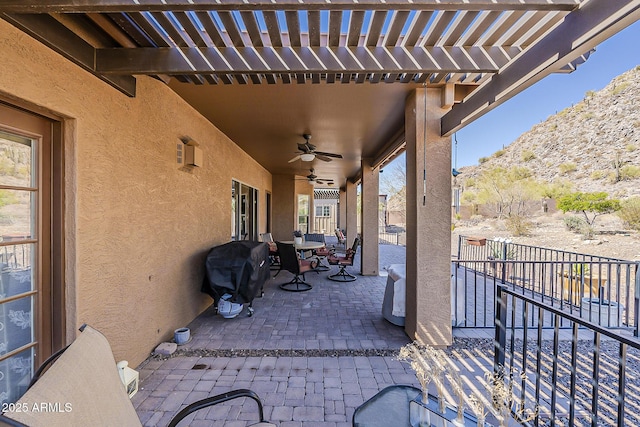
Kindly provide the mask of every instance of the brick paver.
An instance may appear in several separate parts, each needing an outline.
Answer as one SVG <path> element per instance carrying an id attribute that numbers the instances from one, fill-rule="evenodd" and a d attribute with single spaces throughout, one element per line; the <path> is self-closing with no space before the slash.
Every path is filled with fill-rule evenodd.
<path id="1" fill-rule="evenodd" d="M 307 351 L 301 355 L 237 356 L 177 356 L 164 360 L 150 359 L 140 365 L 141 387 L 133 402 L 144 426 L 166 425 L 171 417 L 182 407 L 201 398 L 239 388 L 247 388 L 256 392 L 263 402 L 265 417 L 281 427 L 350 427 L 353 413 L 357 407 L 380 390 L 394 384 L 419 385 L 409 365 L 387 355 L 348 355 L 348 350 L 397 350 L 409 341 L 403 329 L 384 320 L 380 314 L 386 280 L 384 266 L 404 261 L 404 247 L 381 246 L 380 277 L 359 277 L 355 282 L 339 283 L 326 280 L 329 272 L 307 273 L 307 280 L 315 286 L 309 292 L 295 293 L 283 291 L 277 286 L 292 277 L 285 271 L 266 283 L 263 297 L 254 299 L 255 314 L 250 318 L 244 313 L 233 319 L 223 319 L 210 308 L 190 324 L 192 340 L 178 349 L 196 352 L 208 350 L 223 351 Z M 240 399 L 200 411 L 191 417 L 191 425 L 219 425 L 244 427 L 258 420 L 255 403 Z M 476 369 L 469 377 L 468 385 L 472 387 L 490 363 L 481 364 L 465 361 L 461 366 Z M 350 271 L 359 272 L 358 262 Z M 322 355 L 314 354 L 318 350 L 326 350 Z M 197 365 L 204 365 L 205 369 L 193 369 Z"/>

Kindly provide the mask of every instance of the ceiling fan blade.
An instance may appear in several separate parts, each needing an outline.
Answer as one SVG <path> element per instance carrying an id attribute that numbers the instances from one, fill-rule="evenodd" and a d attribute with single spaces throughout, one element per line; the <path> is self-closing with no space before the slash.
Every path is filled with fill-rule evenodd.
<path id="1" fill-rule="evenodd" d="M 328 162 L 332 160 L 331 158 L 323 155 L 319 155 L 316 151 L 316 159 L 322 160 L 323 161 Z"/>
<path id="2" fill-rule="evenodd" d="M 316 147 L 314 145 L 307 143 L 297 143 L 298 149 L 300 151 L 303 153 L 312 153 L 314 152 Z"/>
<path id="3" fill-rule="evenodd" d="M 287 162 L 290 163 L 294 162 L 300 159 L 300 155 L 298 155 L 296 156 Z"/>
<path id="4" fill-rule="evenodd" d="M 338 158 L 342 158 L 344 157 L 340 154 L 331 153 L 323 152 L 316 151 L 315 154 L 318 155 L 322 155 L 328 157 Z"/>

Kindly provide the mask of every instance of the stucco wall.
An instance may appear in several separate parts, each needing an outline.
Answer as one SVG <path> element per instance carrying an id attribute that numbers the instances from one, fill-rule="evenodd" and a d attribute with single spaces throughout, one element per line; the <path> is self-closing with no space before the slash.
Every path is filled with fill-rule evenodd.
<path id="1" fill-rule="evenodd" d="M 235 178 L 258 189 L 263 202 L 265 190 L 271 191 L 271 175 L 161 82 L 147 77 L 137 78 L 137 97 L 129 98 L 14 28 L 0 19 L 0 97 L 49 111 L 65 120 L 67 223 L 67 287 L 70 312 L 67 322 L 73 327 L 88 323 L 105 333 L 112 346 L 117 360 L 127 359 L 133 367 L 143 361 L 158 342 L 172 338 L 174 329 L 185 325 L 210 304 L 212 299 L 199 291 L 204 272 L 203 262 L 208 248 L 229 241 L 231 224 L 231 179 Z M 204 167 L 180 170 L 176 164 L 176 144 L 185 134 L 199 142 L 204 154 Z M 265 228 L 265 211 L 263 203 L 260 207 L 260 232 Z"/>

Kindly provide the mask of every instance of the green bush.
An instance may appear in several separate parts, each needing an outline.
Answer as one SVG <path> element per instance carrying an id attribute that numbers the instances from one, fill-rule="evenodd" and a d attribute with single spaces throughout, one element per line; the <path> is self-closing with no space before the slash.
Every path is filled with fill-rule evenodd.
<path id="1" fill-rule="evenodd" d="M 596 170 L 592 172 L 590 176 L 592 180 L 600 180 L 606 177 L 607 175 L 606 171 L 600 170 Z"/>
<path id="2" fill-rule="evenodd" d="M 488 161 L 490 159 L 487 157 L 480 157 L 482 158 L 478 158 L 480 159 L 478 160 L 480 164 L 482 164 Z"/>
<path id="3" fill-rule="evenodd" d="M 499 150 L 494 153 L 494 156 L 497 158 L 502 157 L 506 152 L 506 150 L 502 149 L 503 150 Z"/>
<path id="4" fill-rule="evenodd" d="M 535 154 L 530 150 L 524 150 L 522 153 L 521 157 L 523 162 L 527 162 L 532 160 L 536 158 Z"/>
<path id="5" fill-rule="evenodd" d="M 561 174 L 567 174 L 573 172 L 577 170 L 577 168 L 576 164 L 572 162 L 567 162 L 569 163 L 564 163 L 559 165 L 559 170 Z"/>
<path id="6" fill-rule="evenodd" d="M 526 236 L 530 235 L 532 224 L 524 215 L 511 215 L 505 219 L 505 226 L 510 233 L 515 236 Z"/>
<path id="7" fill-rule="evenodd" d="M 633 197 L 628 199 L 621 202 L 621 210 L 617 211 L 618 216 L 622 219 L 625 225 L 635 230 L 640 231 L 640 197 Z"/>
<path id="8" fill-rule="evenodd" d="M 620 170 L 620 179 L 623 180 L 628 180 L 626 181 L 633 180 L 639 178 L 640 178 L 640 167 L 632 165 L 624 165 Z"/>
<path id="9" fill-rule="evenodd" d="M 581 232 L 583 228 L 587 225 L 585 220 L 583 218 L 574 216 L 563 217 L 563 221 L 567 230 L 578 233 Z"/>
<path id="10" fill-rule="evenodd" d="M 628 152 L 632 152 L 636 151 L 637 147 L 636 146 L 632 144 L 628 144 L 626 147 L 626 149 Z"/>

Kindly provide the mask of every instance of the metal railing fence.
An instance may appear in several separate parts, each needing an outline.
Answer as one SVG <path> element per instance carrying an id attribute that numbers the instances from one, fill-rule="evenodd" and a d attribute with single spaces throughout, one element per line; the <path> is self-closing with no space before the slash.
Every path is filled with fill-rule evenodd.
<path id="1" fill-rule="evenodd" d="M 506 284 L 514 291 L 528 296 L 564 311 L 587 319 L 604 327 L 615 328 L 632 328 L 637 337 L 639 330 L 638 324 L 640 301 L 640 262 L 628 261 L 495 241 L 487 241 L 482 245 L 469 244 L 464 237 L 459 240 L 458 257 L 452 261 L 452 291 L 453 325 L 459 327 L 493 327 L 495 291 L 497 284 Z M 530 325 L 534 325 L 535 319 L 528 319 Z"/>
<path id="2" fill-rule="evenodd" d="M 494 370 L 502 374 L 508 390 L 513 390 L 515 397 L 515 408 L 536 408 L 538 412 L 533 425 L 606 426 L 631 426 L 640 425 L 640 408 L 638 378 L 640 374 L 640 340 L 625 336 L 529 296 L 523 295 L 505 285 L 499 284 L 497 290 L 495 317 L 496 337 L 495 341 Z M 543 328 L 545 318 L 550 318 L 553 325 L 552 330 Z M 539 320 L 533 327 L 529 326 L 528 317 L 534 317 Z M 559 328 L 562 323 L 569 323 L 569 331 Z M 524 328 L 516 327 L 520 323 Z"/>
<path id="3" fill-rule="evenodd" d="M 406 232 L 393 233 L 383 232 L 379 232 L 379 244 L 386 244 L 406 246 Z"/>

